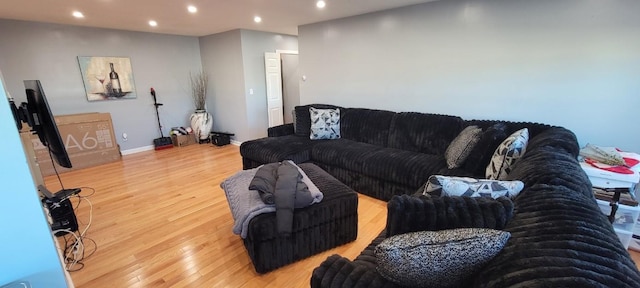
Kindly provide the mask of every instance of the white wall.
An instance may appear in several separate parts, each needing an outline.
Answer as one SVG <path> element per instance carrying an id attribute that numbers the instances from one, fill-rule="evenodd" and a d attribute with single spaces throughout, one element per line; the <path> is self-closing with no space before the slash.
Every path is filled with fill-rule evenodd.
<path id="1" fill-rule="evenodd" d="M 209 96 L 207 101 L 208 109 L 212 112 L 214 120 L 214 131 L 234 133 L 236 135 L 232 139 L 241 142 L 267 136 L 268 124 L 264 59 L 264 52 L 275 52 L 275 50 L 297 50 L 297 38 L 293 36 L 241 29 L 200 37 L 200 48 L 203 67 L 209 75 Z M 249 93 L 253 89 L 253 94 Z"/>
<path id="2" fill-rule="evenodd" d="M 241 44 L 241 36 L 240 29 L 202 37 L 199 39 L 202 64 L 203 69 L 208 73 L 209 78 L 209 82 L 207 102 L 207 109 L 213 116 L 214 121 L 213 126 L 213 131 L 236 133 L 235 139 L 248 137 L 246 131 L 248 126 L 246 118 L 246 103 L 244 97 L 244 79 Z"/>
<path id="3" fill-rule="evenodd" d="M 9 107 L 1 73 L 0 76 L 0 132 L 3 136 L 0 142 L 0 161 L 4 166 L 0 175 L 2 202 L 2 209 L 0 209 L 0 230 L 3 230 L 0 234 L 0 286 L 17 280 L 29 281 L 33 287 L 66 287 L 64 273 L 56 251 L 53 240 L 28 167 L 25 154 L 20 141 L 19 134 Z"/>
<path id="4" fill-rule="evenodd" d="M 246 100 L 246 106 L 248 130 L 248 137 L 240 140 L 244 141 L 268 136 L 267 135 L 268 123 L 268 113 L 266 95 L 266 81 L 264 55 L 265 52 L 274 52 L 277 50 L 289 50 L 298 51 L 298 45 L 297 37 L 288 35 L 270 33 L 248 30 L 242 30 L 242 49 L 244 73 L 245 84 L 244 85 L 244 93 Z M 253 94 L 250 93 L 250 89 L 253 89 Z"/>
<path id="5" fill-rule="evenodd" d="M 160 109 L 163 130 L 166 136 L 172 126 L 189 126 L 188 118 L 194 109 L 190 94 L 188 72 L 201 70 L 200 50 L 197 37 L 179 36 L 51 24 L 0 19 L 0 67 L 3 71 L 8 91 L 18 102 L 26 101 L 22 79 L 40 79 L 54 115 L 94 112 L 107 112 L 111 113 L 118 142 L 123 150 L 152 145 L 152 140 L 160 136 L 152 98 L 149 91 L 152 86 L 157 91 L 158 101 L 164 104 Z M 137 94 L 137 99 L 132 99 L 88 102 L 81 77 L 77 56 L 117 56 L 130 57 Z M 123 141 L 120 137 L 124 131 L 128 134 L 128 141 Z"/>
<path id="6" fill-rule="evenodd" d="M 459 115 L 466 119 L 476 118 L 542 122 L 567 127 L 576 133 L 582 145 L 591 143 L 640 152 L 640 133 L 636 133 L 637 113 L 640 102 L 640 19 L 635 12 L 640 11 L 640 1 L 530 0 L 497 1 L 487 0 L 448 0 L 429 3 L 299 27 L 300 73 L 309 79 L 301 84 L 301 103 L 306 104 L 315 102 L 403 111 L 417 111 Z"/>

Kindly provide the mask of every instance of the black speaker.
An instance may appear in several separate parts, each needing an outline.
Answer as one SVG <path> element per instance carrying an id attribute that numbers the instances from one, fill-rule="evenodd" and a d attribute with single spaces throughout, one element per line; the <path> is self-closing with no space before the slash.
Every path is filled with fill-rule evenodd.
<path id="1" fill-rule="evenodd" d="M 51 226 L 51 230 L 54 231 L 63 229 L 67 229 L 72 232 L 78 231 L 78 224 L 77 219 L 73 210 L 73 205 L 69 199 L 60 200 L 56 198 L 48 198 L 44 197 L 42 201 L 48 210 L 52 220 Z M 66 232 L 58 232 L 54 235 L 61 236 L 67 234 Z"/>
<path id="2" fill-rule="evenodd" d="M 211 132 L 210 135 L 210 139 L 211 143 L 217 146 L 223 146 L 229 144 L 230 144 L 230 137 L 235 135 L 231 133 L 219 132 Z"/>

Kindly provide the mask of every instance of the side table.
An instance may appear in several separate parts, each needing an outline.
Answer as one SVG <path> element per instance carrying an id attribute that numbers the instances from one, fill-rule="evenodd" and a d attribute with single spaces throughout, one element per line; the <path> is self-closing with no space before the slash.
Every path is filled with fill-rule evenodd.
<path id="1" fill-rule="evenodd" d="M 638 224 L 638 218 L 640 215 L 640 207 L 624 205 L 618 203 L 620 196 L 620 189 L 628 189 L 630 193 L 635 193 L 640 179 L 640 165 L 636 165 L 631 169 L 636 173 L 632 174 L 622 174 L 608 171 L 596 168 L 586 163 L 580 162 L 581 166 L 589 178 L 593 187 L 604 188 L 618 188 L 611 201 L 597 200 L 599 206 L 603 213 L 608 216 L 613 226 L 615 231 L 625 248 L 640 249 L 640 236 L 637 241 L 632 241 L 634 230 L 640 231 L 640 224 Z"/>
<path id="2" fill-rule="evenodd" d="M 612 222 L 613 227 L 621 242 L 625 248 L 630 248 L 634 232 L 634 228 L 638 225 L 638 218 L 640 215 L 640 206 L 630 206 L 621 204 L 617 204 L 617 210 Z M 605 215 L 611 215 L 612 207 L 609 202 L 597 199 L 598 206 Z"/>

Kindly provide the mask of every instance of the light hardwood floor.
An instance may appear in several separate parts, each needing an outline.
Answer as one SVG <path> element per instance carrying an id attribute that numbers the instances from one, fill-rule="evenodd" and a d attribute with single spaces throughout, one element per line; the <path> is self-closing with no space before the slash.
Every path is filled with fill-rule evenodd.
<path id="1" fill-rule="evenodd" d="M 203 144 L 157 151 L 150 151 L 124 156 L 123 161 L 61 174 L 62 180 L 66 188 L 87 186 L 96 189 L 95 194 L 89 197 L 93 207 L 93 218 L 87 236 L 95 240 L 98 246 L 96 253 L 84 261 L 85 266 L 82 270 L 70 273 L 75 285 L 80 288 L 87 287 L 307 287 L 312 270 L 330 255 L 337 253 L 353 259 L 383 229 L 386 219 L 386 203 L 363 195 L 359 200 L 359 228 L 357 240 L 261 276 L 255 272 L 240 237 L 232 233 L 232 219 L 223 191 L 218 184 L 241 168 L 241 159 L 237 146 L 229 145 L 221 147 Z M 89 204 L 83 200 L 76 211 L 78 218 L 86 224 L 89 218 Z M 59 188 L 57 178 L 50 176 L 45 179 L 50 190 Z M 80 195 L 87 195 L 91 192 L 86 188 Z"/>
<path id="2" fill-rule="evenodd" d="M 231 232 L 233 223 L 220 182 L 241 168 L 241 159 L 237 146 L 230 145 L 219 147 L 203 144 L 157 151 L 150 151 L 124 156 L 122 161 L 61 174 L 65 187 L 93 187 L 96 191 L 89 199 L 93 206 L 92 221 L 87 236 L 95 240 L 98 246 L 96 253 L 84 261 L 84 269 L 70 273 L 76 287 L 308 287 L 311 271 L 330 255 L 337 253 L 351 259 L 358 255 L 383 228 L 386 221 L 386 203 L 366 196 L 359 196 L 359 223 L 357 240 L 263 275 L 255 272 L 240 237 Z M 76 211 L 82 230 L 88 222 L 90 207 L 86 201 L 82 201 Z M 48 188 L 52 190 L 60 187 L 54 175 L 45 178 Z M 630 252 L 636 263 L 640 263 L 640 253 Z M 80 195 L 88 195 L 91 191 L 85 188 Z"/>

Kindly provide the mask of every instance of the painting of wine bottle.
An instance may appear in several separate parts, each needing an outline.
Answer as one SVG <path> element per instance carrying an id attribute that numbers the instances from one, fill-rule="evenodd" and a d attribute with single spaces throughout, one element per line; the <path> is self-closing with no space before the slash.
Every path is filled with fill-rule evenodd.
<path id="1" fill-rule="evenodd" d="M 106 57 L 84 56 L 77 56 L 88 101 L 114 100 L 123 99 L 131 99 L 136 98 L 136 92 L 130 58 L 126 57 Z"/>

